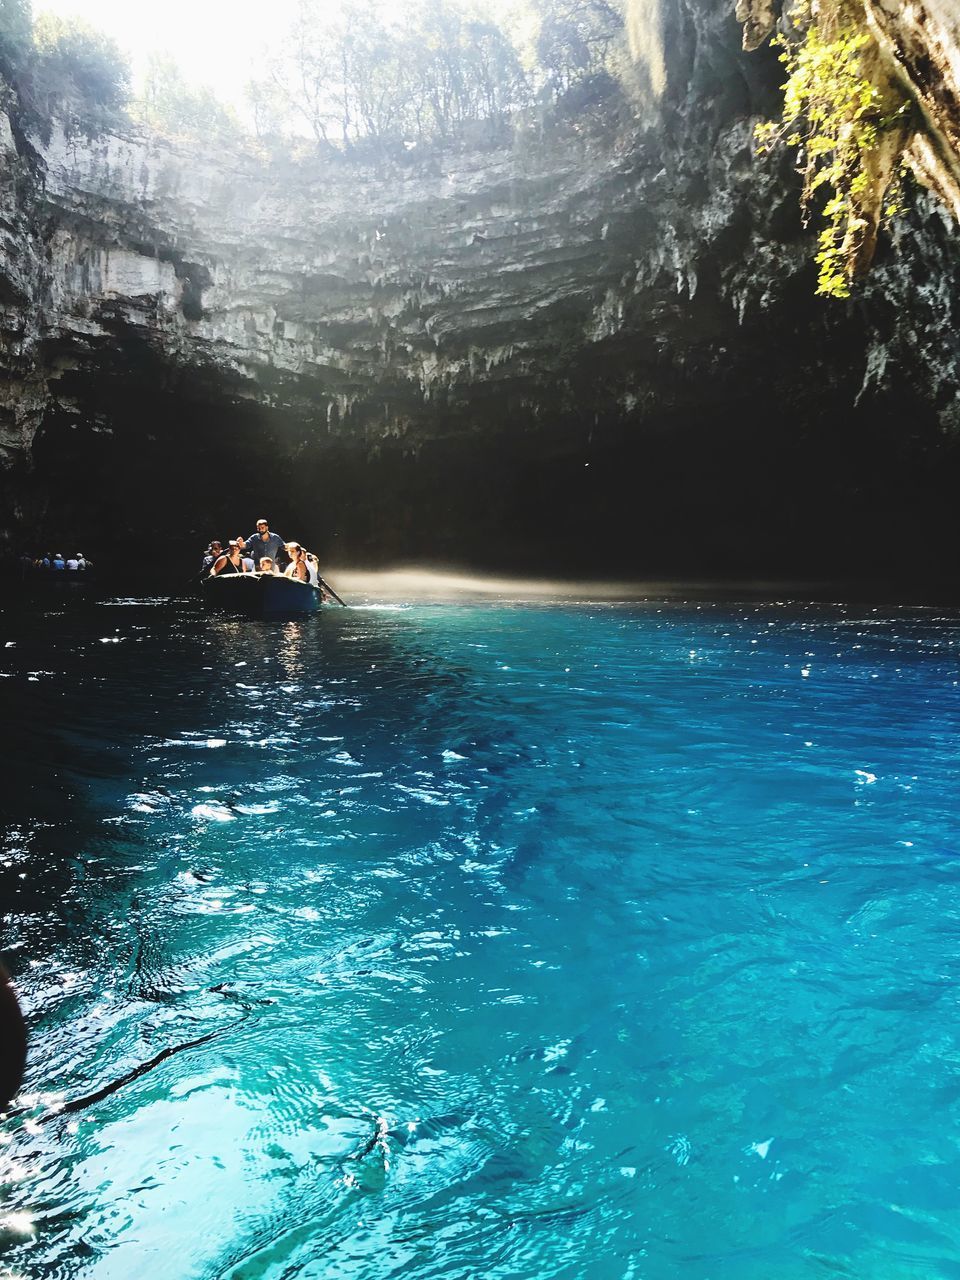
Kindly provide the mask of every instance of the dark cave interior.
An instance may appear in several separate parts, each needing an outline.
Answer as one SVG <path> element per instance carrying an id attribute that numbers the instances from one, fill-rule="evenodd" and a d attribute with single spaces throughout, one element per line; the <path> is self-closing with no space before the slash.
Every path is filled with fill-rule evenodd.
<path id="1" fill-rule="evenodd" d="M 414 563 L 552 576 L 749 576 L 942 583 L 952 577 L 958 522 L 952 495 L 960 478 L 960 450 L 945 439 L 931 411 L 905 392 L 853 407 L 853 380 L 826 396 L 810 371 L 782 369 L 749 385 L 745 373 L 674 388 L 659 410 L 600 413 L 596 364 L 576 412 L 554 406 L 538 417 L 513 415 L 508 389 L 501 399 L 487 385 L 477 397 L 475 424 L 464 403 L 422 439 L 387 439 L 359 448 L 349 429 L 329 431 L 287 410 L 217 393 L 216 382 L 193 373 L 174 376 L 161 360 L 128 354 L 107 372 L 80 368 L 63 388 L 83 410 L 48 414 L 33 444 L 33 469 L 10 480 L 35 550 L 80 546 L 101 568 L 160 582 L 187 580 L 209 538 L 251 533 L 256 516 L 266 514 L 275 528 L 316 548 L 324 564 L 380 568 Z"/>

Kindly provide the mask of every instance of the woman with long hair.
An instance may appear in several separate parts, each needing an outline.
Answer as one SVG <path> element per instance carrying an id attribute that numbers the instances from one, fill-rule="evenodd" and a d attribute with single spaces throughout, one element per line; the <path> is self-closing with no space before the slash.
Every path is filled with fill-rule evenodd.
<path id="1" fill-rule="evenodd" d="M 292 561 L 285 570 L 285 576 L 306 583 L 310 583 L 310 575 L 306 560 L 306 553 L 300 544 L 295 542 L 285 543 L 285 548 Z"/>

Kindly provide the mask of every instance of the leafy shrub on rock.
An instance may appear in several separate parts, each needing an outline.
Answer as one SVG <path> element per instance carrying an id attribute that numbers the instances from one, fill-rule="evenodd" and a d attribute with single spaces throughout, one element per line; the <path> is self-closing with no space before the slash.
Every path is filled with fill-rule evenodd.
<path id="1" fill-rule="evenodd" d="M 0 0 L 0 75 L 3 81 L 6 104 L 14 110 L 16 127 L 22 138 L 32 134 L 48 141 L 55 119 L 68 134 L 81 134 L 91 137 L 120 122 L 129 93 L 129 69 L 115 42 L 78 19 L 64 20 L 44 14 L 34 22 L 29 0 Z"/>

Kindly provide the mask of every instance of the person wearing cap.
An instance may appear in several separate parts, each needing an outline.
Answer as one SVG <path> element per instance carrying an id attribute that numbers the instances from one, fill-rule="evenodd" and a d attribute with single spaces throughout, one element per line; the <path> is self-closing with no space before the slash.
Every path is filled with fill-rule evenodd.
<path id="1" fill-rule="evenodd" d="M 256 532 L 245 541 L 245 551 L 248 556 L 252 556 L 255 568 L 259 566 L 260 560 L 264 557 L 268 557 L 278 563 L 281 558 L 285 558 L 285 542 L 279 535 L 271 531 L 267 519 L 262 517 L 258 519 Z"/>
<path id="2" fill-rule="evenodd" d="M 242 554 L 242 546 L 239 540 L 234 539 L 229 542 L 227 551 L 214 562 L 210 571 L 210 576 L 215 576 L 221 573 L 242 573 L 247 572 L 244 566 Z"/>

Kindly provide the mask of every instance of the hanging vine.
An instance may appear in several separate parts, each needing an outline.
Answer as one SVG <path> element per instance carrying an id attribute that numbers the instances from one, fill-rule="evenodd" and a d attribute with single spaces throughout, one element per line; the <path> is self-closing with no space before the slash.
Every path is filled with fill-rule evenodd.
<path id="1" fill-rule="evenodd" d="M 817 216 L 820 223 L 817 242 L 818 294 L 836 298 L 849 297 L 852 282 L 868 268 L 874 255 L 878 233 L 902 208 L 903 156 L 911 135 L 912 103 L 884 66 L 880 50 L 865 24 L 862 7 L 853 0 L 798 0 L 789 9 L 789 24 L 772 40 L 787 71 L 782 119 L 756 126 L 757 151 L 764 154 L 779 144 L 797 148 L 803 181 L 802 202 L 804 226 Z"/>

